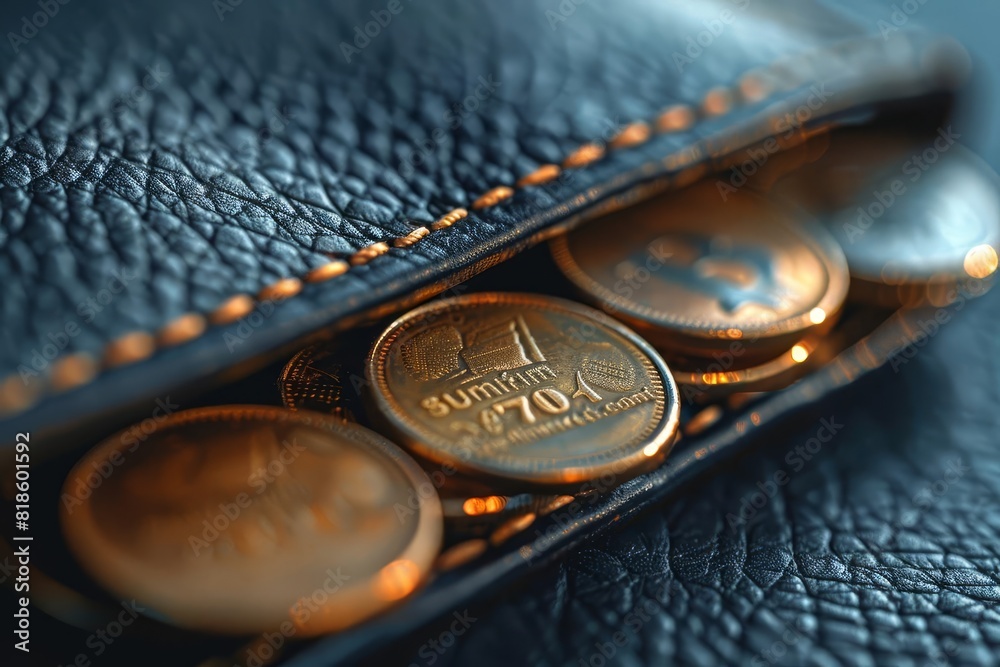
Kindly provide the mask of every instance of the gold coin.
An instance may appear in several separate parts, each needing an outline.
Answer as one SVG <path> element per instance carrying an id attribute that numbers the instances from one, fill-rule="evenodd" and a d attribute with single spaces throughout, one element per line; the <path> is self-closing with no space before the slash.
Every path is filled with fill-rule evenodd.
<path id="1" fill-rule="evenodd" d="M 635 327 L 665 354 L 702 357 L 729 350 L 734 341 L 742 341 L 741 363 L 751 365 L 775 357 L 814 330 L 828 328 L 839 313 L 848 290 L 848 274 L 843 253 L 823 227 L 791 216 L 786 210 L 761 197 L 741 191 L 727 191 L 725 202 L 714 181 L 707 181 L 681 191 L 656 198 L 594 222 L 552 241 L 553 256 L 561 270 L 584 294 L 609 313 Z"/>
<path id="2" fill-rule="evenodd" d="M 278 381 L 283 405 L 292 410 L 309 410 L 332 415 L 346 421 L 354 421 L 354 416 L 348 407 L 344 390 L 344 365 L 334 346 L 328 345 L 311 345 L 297 353 L 285 366 Z"/>
<path id="3" fill-rule="evenodd" d="M 129 429 L 102 442 L 79 462 L 64 483 L 61 522 L 69 547 L 87 571 L 101 584 L 124 600 L 133 600 L 150 615 L 178 626 L 223 633 L 248 633 L 279 629 L 284 635 L 307 636 L 348 627 L 383 610 L 415 590 L 425 578 L 440 547 L 442 532 L 441 506 L 429 480 L 410 457 L 376 433 L 319 414 L 259 406 L 232 406 L 185 411 L 165 419 L 151 434 Z"/>
<path id="4" fill-rule="evenodd" d="M 690 360 L 690 366 L 671 365 L 682 397 L 689 401 L 698 401 L 716 398 L 739 392 L 775 391 L 786 387 L 835 356 L 835 348 L 827 344 L 828 338 L 820 332 L 806 337 L 778 356 L 748 367 L 739 367 L 736 355 L 720 355 L 714 359 Z"/>
<path id="5" fill-rule="evenodd" d="M 658 464 L 675 438 L 679 416 L 676 386 L 663 360 L 647 343 L 626 328 L 595 310 L 559 299 L 527 294 L 483 293 L 438 301 L 413 310 L 390 325 L 374 344 L 368 366 L 375 412 L 402 443 L 427 459 L 456 466 L 462 472 L 521 484 L 567 485 L 609 474 L 620 482 Z"/>

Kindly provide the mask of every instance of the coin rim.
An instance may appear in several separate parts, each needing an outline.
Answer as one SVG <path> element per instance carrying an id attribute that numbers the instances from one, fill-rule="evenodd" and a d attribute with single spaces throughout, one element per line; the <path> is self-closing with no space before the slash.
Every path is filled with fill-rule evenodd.
<path id="1" fill-rule="evenodd" d="M 564 275 L 593 302 L 602 308 L 642 329 L 653 329 L 651 335 L 674 335 L 686 342 L 709 342 L 714 343 L 752 339 L 760 342 L 791 335 L 804 335 L 818 325 L 812 322 L 810 315 L 813 309 L 821 308 L 826 316 L 825 321 L 839 314 L 847 298 L 850 282 L 850 277 L 845 254 L 831 233 L 811 218 L 796 221 L 786 203 L 773 201 L 752 193 L 741 193 L 741 196 L 769 204 L 782 215 L 769 218 L 770 222 L 779 224 L 810 249 L 819 261 L 827 275 L 827 288 L 817 303 L 799 314 L 771 322 L 761 322 L 755 325 L 732 326 L 693 320 L 683 320 L 665 311 L 643 305 L 614 292 L 593 278 L 578 264 L 569 247 L 569 238 L 574 232 L 558 236 L 549 241 L 550 251 L 557 266 Z M 618 216 L 635 215 L 635 208 L 653 200 L 646 200 L 607 216 L 593 220 L 587 224 L 604 224 Z M 739 337 L 727 335 L 728 329 L 738 329 L 740 333 Z M 672 193 L 658 195 L 664 198 Z"/>
<path id="2" fill-rule="evenodd" d="M 675 378 L 679 386 L 692 388 L 709 396 L 715 396 L 721 394 L 779 390 L 813 370 L 817 353 L 822 351 L 823 344 L 828 340 L 827 331 L 819 331 L 810 333 L 776 357 L 746 368 L 726 371 L 713 371 L 705 372 L 677 370 Z M 795 346 L 804 346 L 809 352 L 808 358 L 799 363 L 787 357 Z M 736 377 L 732 381 L 711 383 L 701 379 L 706 375 Z"/>
<path id="3" fill-rule="evenodd" d="M 284 407 L 261 405 L 225 405 L 189 409 L 167 416 L 157 427 L 157 431 L 199 423 L 253 421 L 300 423 L 336 434 L 346 430 L 356 431 L 360 440 L 344 439 L 361 447 L 368 445 L 376 449 L 386 459 L 395 463 L 417 494 L 419 514 L 412 539 L 384 565 L 403 559 L 416 563 L 421 572 L 420 582 L 406 598 L 427 581 L 443 542 L 443 510 L 435 488 L 427 474 L 408 453 L 377 432 L 354 423 L 345 423 L 325 414 L 304 410 L 292 411 Z M 99 531 L 94 529 L 97 523 L 92 508 L 93 491 L 70 516 L 64 503 L 60 509 L 59 519 L 65 541 L 76 560 L 95 581 L 120 598 L 135 597 L 134 592 L 123 589 L 121 580 L 113 575 L 113 568 L 106 564 L 107 558 L 90 547 Z M 92 461 L 104 461 L 113 453 L 126 447 L 121 437 L 132 427 L 128 427 L 102 440 L 82 456 L 67 475 L 61 490 L 63 494 L 73 492 L 68 486 L 87 472 Z M 350 618 L 350 608 L 337 608 L 337 624 L 328 627 L 319 625 L 321 614 L 311 614 L 309 622 L 296 627 L 299 636 L 310 636 L 351 627 L 398 604 L 401 600 L 385 600 L 384 604 L 355 618 Z M 157 616 L 178 627 L 229 634 L 241 634 L 273 630 L 275 627 L 258 627 L 192 622 L 176 615 L 168 617 Z M 142 561 L 103 537 L 99 543 L 110 548 L 117 558 Z M 345 587 L 363 590 L 378 575 L 377 571 L 356 584 L 346 583 Z M 432 491 L 428 494 L 422 493 L 424 483 Z M 148 601 L 150 608 L 155 610 L 158 605 Z M 286 620 L 295 623 L 290 615 Z"/>
<path id="4" fill-rule="evenodd" d="M 366 371 L 372 389 L 369 394 L 376 407 L 375 412 L 400 439 L 402 443 L 423 458 L 470 473 L 531 485 L 564 486 L 595 479 L 609 469 L 624 462 L 625 468 L 616 474 L 623 481 L 642 473 L 669 453 L 679 429 L 680 412 L 678 388 L 670 369 L 659 353 L 646 341 L 625 325 L 590 307 L 560 298 L 537 294 L 514 292 L 481 292 L 433 301 L 410 311 L 393 321 L 376 339 L 368 356 Z M 606 465 L 583 465 L 559 466 L 552 471 L 506 469 L 489 465 L 490 460 L 460 459 L 422 440 L 427 436 L 419 422 L 408 417 L 393 399 L 383 372 L 388 351 L 401 332 L 428 313 L 484 304 L 497 305 L 531 306 L 543 311 L 557 309 L 601 325 L 635 345 L 662 379 L 664 403 L 659 420 L 630 453 Z M 652 444 L 657 445 L 657 452 L 652 458 L 642 451 Z M 621 445 L 604 453 L 626 450 L 627 445 Z"/>

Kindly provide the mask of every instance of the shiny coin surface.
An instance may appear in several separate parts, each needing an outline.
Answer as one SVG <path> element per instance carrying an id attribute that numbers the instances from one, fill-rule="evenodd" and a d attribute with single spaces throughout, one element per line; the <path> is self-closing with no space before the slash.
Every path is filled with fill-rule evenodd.
<path id="1" fill-rule="evenodd" d="M 960 293 L 974 297 L 986 290 L 997 269 L 1000 244 L 1000 179 L 983 160 L 961 145 L 955 144 L 940 152 L 941 141 L 924 149 L 914 148 L 893 172 L 864 189 L 858 202 L 828 220 L 829 227 L 843 247 L 854 283 L 853 296 L 883 305 L 945 305 L 957 299 Z"/>
<path id="2" fill-rule="evenodd" d="M 61 522 L 70 550 L 97 581 L 123 599 L 135 599 L 150 615 L 178 626 L 223 633 L 248 633 L 292 627 L 298 637 L 347 628 L 389 606 L 416 589 L 431 567 L 442 538 L 441 506 L 426 475 L 408 455 L 376 433 L 319 414 L 258 406 L 230 406 L 192 410 L 170 416 L 149 435 L 127 430 L 104 441 L 78 463 L 63 486 Z"/>
<path id="3" fill-rule="evenodd" d="M 559 299 L 524 294 L 482 293 L 434 302 L 412 311 L 393 323 L 376 342 L 368 361 L 375 411 L 404 444 L 431 461 L 452 464 L 461 471 L 524 484 L 567 485 L 611 474 L 620 482 L 659 463 L 676 436 L 679 411 L 676 386 L 662 358 L 633 332 L 595 310 Z"/>
<path id="4" fill-rule="evenodd" d="M 552 241 L 553 256 L 562 271 L 582 292 L 608 312 L 632 325 L 671 358 L 674 354 L 705 357 L 728 349 L 734 340 L 744 342 L 740 363 L 750 365 L 779 355 L 811 331 L 830 327 L 848 294 L 848 276 L 844 254 L 824 229 L 803 219 L 794 219 L 786 210 L 754 194 L 728 191 L 724 202 L 714 180 L 710 180 L 678 192 L 659 197 L 608 216 Z"/>
<path id="5" fill-rule="evenodd" d="M 836 350 L 826 345 L 827 337 L 818 333 L 806 337 L 778 356 L 748 367 L 736 368 L 737 355 L 721 355 L 711 360 L 690 360 L 690 367 L 673 365 L 672 369 L 682 397 L 691 402 L 717 398 L 739 392 L 775 391 L 786 387 L 835 355 Z"/>

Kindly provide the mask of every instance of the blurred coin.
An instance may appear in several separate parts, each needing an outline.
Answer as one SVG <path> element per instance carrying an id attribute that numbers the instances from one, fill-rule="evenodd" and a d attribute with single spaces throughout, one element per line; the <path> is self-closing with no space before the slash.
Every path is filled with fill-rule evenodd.
<path id="1" fill-rule="evenodd" d="M 394 322 L 377 340 L 369 357 L 369 376 L 372 382 L 374 411 L 405 445 L 427 459 L 456 466 L 460 471 L 521 484 L 567 485 L 609 474 L 620 482 L 659 463 L 676 436 L 679 412 L 676 387 L 662 358 L 633 332 L 595 310 L 558 299 L 525 294 L 484 293 L 437 301 L 414 310 Z"/>
<path id="2" fill-rule="evenodd" d="M 142 442 L 129 430 L 105 440 L 80 461 L 65 481 L 61 522 L 70 549 L 95 580 L 123 599 L 134 599 L 154 617 L 179 626 L 222 633 L 247 633 L 272 630 L 303 636 L 337 630 L 364 620 L 409 594 L 423 581 L 438 551 L 442 535 L 441 507 L 433 487 L 416 463 L 395 446 L 371 431 L 314 413 L 259 406 L 232 406 L 192 410 L 172 415 Z"/>
<path id="3" fill-rule="evenodd" d="M 822 142 L 826 146 L 821 158 L 783 174 L 768 194 L 775 197 L 788 200 L 818 216 L 857 206 L 858 198 L 867 193 L 871 184 L 899 171 L 900 167 L 919 146 L 912 132 L 896 131 L 883 126 L 841 128 L 830 134 L 823 134 L 811 140 L 806 144 Z"/>
<path id="4" fill-rule="evenodd" d="M 739 362 L 748 367 L 778 356 L 810 332 L 830 328 L 847 295 L 848 276 L 843 253 L 825 230 L 806 219 L 795 219 L 785 209 L 754 194 L 729 189 L 722 197 L 715 181 L 707 181 L 681 191 L 658 197 L 594 222 L 552 241 L 554 259 L 567 277 L 601 308 L 635 327 L 671 359 L 675 355 L 706 358 L 729 350 L 735 340 L 743 343 Z"/>
<path id="5" fill-rule="evenodd" d="M 844 248 L 853 281 L 852 297 L 884 306 L 946 305 L 962 295 L 976 297 L 988 288 L 997 269 L 1000 244 L 1000 182 L 995 172 L 980 158 L 959 144 L 949 145 L 940 140 L 922 149 L 914 149 L 894 172 L 871 185 L 856 204 L 829 218 L 829 227 Z"/>

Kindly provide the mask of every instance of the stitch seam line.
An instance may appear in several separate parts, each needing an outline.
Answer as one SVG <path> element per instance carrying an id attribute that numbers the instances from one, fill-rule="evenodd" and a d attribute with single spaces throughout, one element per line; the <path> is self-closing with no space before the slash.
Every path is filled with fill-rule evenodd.
<path id="1" fill-rule="evenodd" d="M 164 325 L 155 334 L 145 331 L 129 332 L 107 343 L 100 358 L 88 352 L 76 352 L 58 358 L 52 362 L 48 374 L 49 393 L 57 393 L 87 384 L 103 370 L 137 362 L 152 356 L 159 349 L 180 345 L 200 337 L 212 327 L 229 324 L 249 314 L 262 302 L 286 300 L 299 294 L 306 283 L 317 284 L 336 278 L 389 252 L 390 248 L 409 248 L 436 232 L 450 227 L 468 216 L 470 211 L 460 207 L 452 210 L 428 225 L 419 227 L 402 236 L 363 247 L 344 259 L 336 259 L 312 269 L 300 278 L 286 277 L 261 288 L 256 295 L 235 294 L 208 313 L 187 312 Z M 565 157 L 561 165 L 544 164 L 517 180 L 513 187 L 503 185 L 492 188 L 474 200 L 468 207 L 473 210 L 492 208 L 511 198 L 518 190 L 546 184 L 558 178 L 564 171 L 584 168 L 605 158 L 609 153 L 642 145 L 658 135 L 690 130 L 701 120 L 718 117 L 732 111 L 737 102 L 758 103 L 782 89 L 790 89 L 803 83 L 804 76 L 789 75 L 778 60 L 769 70 L 752 70 L 739 77 L 735 90 L 720 86 L 712 88 L 703 97 L 700 109 L 688 104 L 676 104 L 662 110 L 651 123 L 637 121 L 627 125 L 604 145 L 593 143 L 582 144 Z M 31 406 L 43 393 L 44 380 L 25 383 L 15 371 L 0 382 L 0 415 L 17 413 Z M 809 55 L 817 57 L 824 52 L 819 50 Z"/>

